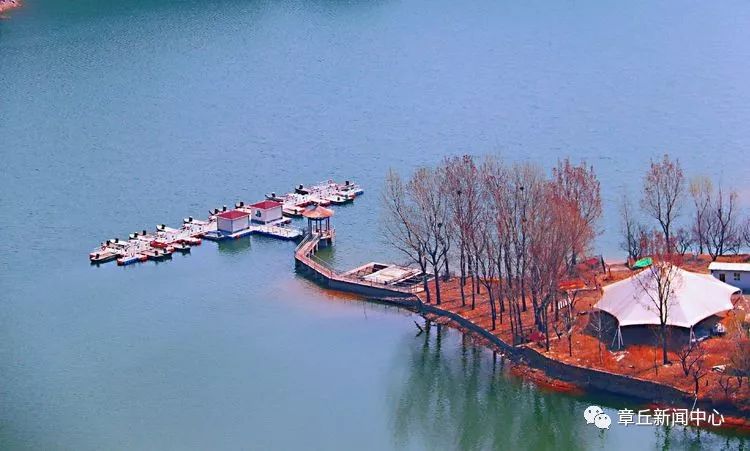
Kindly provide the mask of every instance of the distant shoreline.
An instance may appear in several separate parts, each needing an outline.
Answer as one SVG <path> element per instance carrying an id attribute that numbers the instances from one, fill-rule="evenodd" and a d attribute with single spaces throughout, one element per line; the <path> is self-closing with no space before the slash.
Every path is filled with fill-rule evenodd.
<path id="1" fill-rule="evenodd" d="M 19 0 L 0 0 L 0 17 L 3 17 L 4 14 L 14 9 L 20 8 L 22 6 L 22 2 Z"/>

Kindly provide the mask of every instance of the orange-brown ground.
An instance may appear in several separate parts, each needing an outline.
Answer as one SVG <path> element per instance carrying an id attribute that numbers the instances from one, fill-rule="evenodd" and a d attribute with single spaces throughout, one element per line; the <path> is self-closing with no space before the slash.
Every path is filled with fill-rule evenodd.
<path id="1" fill-rule="evenodd" d="M 661 365 L 661 348 L 656 345 L 656 335 L 650 344 L 628 345 L 621 351 L 607 349 L 613 337 L 602 340 L 600 360 L 599 341 L 592 333 L 587 331 L 587 325 L 593 305 L 599 300 L 602 291 L 597 288 L 631 276 L 632 272 L 625 265 L 609 265 L 607 272 L 593 266 L 588 268 L 581 268 L 581 276 L 592 289 L 579 291 L 575 300 L 576 325 L 572 340 L 572 355 L 569 355 L 568 339 L 564 335 L 559 340 L 551 328 L 550 351 L 546 350 L 543 343 L 528 343 L 522 346 L 529 346 L 549 357 L 571 364 L 598 369 L 654 381 L 672 386 L 691 394 L 694 392 L 694 380 L 689 376 L 685 376 L 675 352 L 670 351 L 669 358 L 673 363 L 667 366 Z M 708 370 L 699 383 L 699 398 L 716 406 L 730 406 L 738 411 L 750 414 L 750 383 L 744 382 L 739 386 L 735 377 L 730 380 L 731 387 L 726 393 L 719 383 L 719 379 L 726 380 L 719 372 L 709 370 L 716 365 L 729 365 L 733 342 L 728 333 L 726 337 L 710 338 L 702 343 L 706 351 L 705 366 Z M 491 318 L 489 304 L 484 287 L 476 298 L 476 309 L 471 309 L 471 290 L 469 282 L 465 288 L 467 305 L 462 307 L 458 277 L 441 284 L 441 308 L 458 314 L 487 330 L 491 330 Z M 741 298 L 734 310 L 720 321 L 729 329 L 737 326 L 737 319 L 743 320 L 750 309 L 750 304 L 746 298 Z M 680 265 L 689 271 L 706 272 L 711 259 L 707 256 L 689 256 Z M 569 385 L 538 374 L 530 369 L 518 369 L 525 375 L 554 389 L 573 390 Z M 507 343 L 513 342 L 510 327 L 506 312 L 501 325 L 499 321 L 492 333 Z M 524 330 L 528 331 L 534 325 L 530 302 L 528 310 L 522 314 Z M 719 259 L 721 261 L 749 261 L 750 257 L 746 255 Z M 748 426 L 744 419 L 736 419 L 737 424 Z M 433 304 L 434 302 L 434 281 L 431 287 Z"/>

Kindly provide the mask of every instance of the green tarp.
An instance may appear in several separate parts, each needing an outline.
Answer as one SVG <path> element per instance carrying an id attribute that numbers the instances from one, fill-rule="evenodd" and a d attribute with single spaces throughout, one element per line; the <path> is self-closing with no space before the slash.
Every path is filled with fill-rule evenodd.
<path id="1" fill-rule="evenodd" d="M 652 265 L 653 261 L 651 257 L 646 257 L 635 262 L 633 266 L 634 269 L 638 269 L 647 267 L 651 265 Z"/>

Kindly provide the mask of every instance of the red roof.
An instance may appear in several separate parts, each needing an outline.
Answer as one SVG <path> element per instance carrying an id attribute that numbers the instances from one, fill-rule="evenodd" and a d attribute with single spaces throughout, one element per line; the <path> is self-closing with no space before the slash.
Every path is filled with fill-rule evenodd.
<path id="1" fill-rule="evenodd" d="M 313 209 L 307 210 L 303 212 L 303 217 L 311 219 L 321 219 L 328 218 L 333 216 L 333 211 L 321 206 L 317 206 Z"/>
<path id="2" fill-rule="evenodd" d="M 249 214 L 245 212 L 237 210 L 232 210 L 230 211 L 222 212 L 216 215 L 219 217 L 223 219 L 232 220 L 236 220 L 246 216 L 249 216 Z"/>
<path id="3" fill-rule="evenodd" d="M 278 202 L 270 200 L 266 200 L 251 205 L 250 207 L 255 208 L 257 208 L 263 210 L 268 210 L 273 208 L 280 207 L 282 204 Z"/>

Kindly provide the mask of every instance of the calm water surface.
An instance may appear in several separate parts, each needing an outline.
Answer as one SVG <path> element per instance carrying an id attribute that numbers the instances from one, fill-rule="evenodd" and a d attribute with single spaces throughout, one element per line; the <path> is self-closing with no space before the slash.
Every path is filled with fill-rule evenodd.
<path id="1" fill-rule="evenodd" d="M 322 290 L 293 273 L 292 244 L 254 238 L 219 246 L 210 242 L 164 264 L 89 267 L 85 254 L 101 240 L 191 215 L 204 216 L 207 209 L 332 176 L 358 180 L 368 191 L 355 205 L 336 209 L 337 245 L 329 257 L 341 269 L 370 260 L 401 259 L 378 240 L 378 191 L 388 166 L 408 170 L 457 152 L 499 153 L 510 159 L 530 159 L 550 167 L 559 156 L 585 158 L 599 170 L 607 203 L 637 183 L 648 159 L 667 150 L 679 155 L 689 173 L 703 172 L 750 195 L 747 143 L 750 130 L 750 5 L 741 1 L 702 6 L 699 2 L 631 2 L 615 5 L 596 2 L 300 1 L 134 2 L 29 0 L 26 8 L 0 24 L 0 430 L 1 449 L 610 449 L 747 448 L 746 438 L 695 431 L 613 427 L 604 433 L 586 426 L 581 413 L 590 402 L 606 404 L 608 410 L 632 406 L 623 400 L 585 399 L 547 393 L 508 375 L 500 361 L 451 330 L 415 337 L 414 316 Z M 607 207 L 599 250 L 617 256 L 615 208 Z"/>

